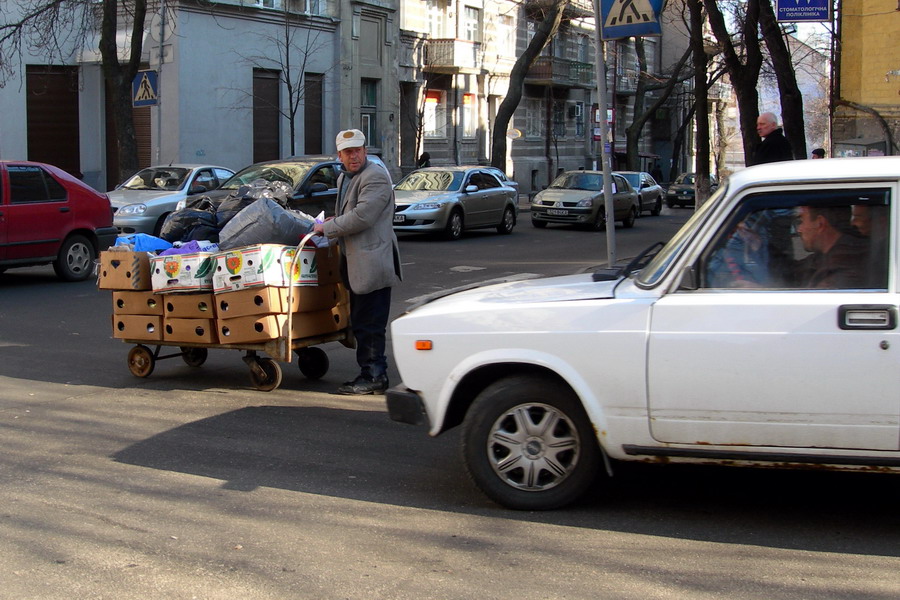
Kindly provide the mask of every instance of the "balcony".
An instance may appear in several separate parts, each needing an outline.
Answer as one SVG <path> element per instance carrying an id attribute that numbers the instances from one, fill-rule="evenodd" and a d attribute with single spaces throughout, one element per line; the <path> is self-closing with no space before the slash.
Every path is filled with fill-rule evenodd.
<path id="1" fill-rule="evenodd" d="M 461 39 L 431 39 L 426 42 L 425 49 L 425 61 L 424 70 L 433 72 L 448 73 L 454 73 L 481 69 L 480 50 L 480 43 Z"/>
<path id="2" fill-rule="evenodd" d="M 526 75 L 526 82 L 531 84 L 570 87 L 591 87 L 595 84 L 594 69 L 592 64 L 555 57 L 540 56 L 535 61 Z"/>

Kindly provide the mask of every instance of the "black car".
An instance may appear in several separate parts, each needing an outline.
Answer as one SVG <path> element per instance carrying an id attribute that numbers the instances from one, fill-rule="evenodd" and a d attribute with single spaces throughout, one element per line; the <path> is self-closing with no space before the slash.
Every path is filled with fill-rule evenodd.
<path id="1" fill-rule="evenodd" d="M 681 173 L 669 187 L 666 194 L 666 204 L 669 208 L 691 206 L 695 206 L 695 173 Z M 718 185 L 716 178 L 710 174 L 710 191 L 714 191 Z"/>

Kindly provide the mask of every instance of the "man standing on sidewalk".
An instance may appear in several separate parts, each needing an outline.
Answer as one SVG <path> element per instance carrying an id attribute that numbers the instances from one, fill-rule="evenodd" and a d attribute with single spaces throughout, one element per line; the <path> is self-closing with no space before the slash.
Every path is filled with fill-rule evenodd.
<path id="1" fill-rule="evenodd" d="M 402 279 L 398 244 L 393 230 L 394 198 L 391 180 L 386 170 L 368 161 L 365 136 L 360 130 L 352 129 L 337 133 L 336 144 L 339 158 L 344 168 L 337 181 L 338 193 L 334 217 L 314 226 L 315 233 L 340 240 L 342 277 L 350 292 L 351 325 L 357 346 L 357 359 L 361 372 L 354 380 L 346 382 L 338 388 L 338 394 L 357 395 L 383 393 L 388 387 L 387 362 L 385 353 L 386 333 L 391 301 L 391 288 Z"/>
<path id="2" fill-rule="evenodd" d="M 778 127 L 776 115 L 770 112 L 766 112 L 759 115 L 757 122 L 757 133 L 763 139 L 757 147 L 753 155 L 752 165 L 791 160 L 794 159 L 792 148 L 789 142 L 784 136 L 782 128 Z"/>

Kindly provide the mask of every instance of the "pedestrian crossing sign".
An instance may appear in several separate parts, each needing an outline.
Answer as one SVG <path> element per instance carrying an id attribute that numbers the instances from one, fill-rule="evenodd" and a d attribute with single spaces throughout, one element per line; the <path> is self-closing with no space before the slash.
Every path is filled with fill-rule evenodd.
<path id="1" fill-rule="evenodd" d="M 159 100 L 158 87 L 158 73 L 154 70 L 144 70 L 138 72 L 132 82 L 132 93 L 133 107 L 153 106 L 158 105 Z"/>
<path id="2" fill-rule="evenodd" d="M 663 0 L 601 0 L 600 4 L 601 22 L 601 36 L 603 40 L 609 40 L 625 38 L 636 36 L 661 36 L 660 16 Z"/>

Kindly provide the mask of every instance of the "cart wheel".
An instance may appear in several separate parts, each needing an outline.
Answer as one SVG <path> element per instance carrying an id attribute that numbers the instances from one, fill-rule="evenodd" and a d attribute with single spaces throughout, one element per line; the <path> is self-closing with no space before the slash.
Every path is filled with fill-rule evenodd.
<path id="1" fill-rule="evenodd" d="M 320 348 L 314 347 L 308 347 L 297 350 L 298 358 L 298 365 L 301 372 L 304 376 L 310 379 L 319 379 L 327 373 L 330 365 L 327 354 Z"/>
<path id="2" fill-rule="evenodd" d="M 143 378 L 148 376 L 153 372 L 155 365 L 155 358 L 149 348 L 143 345 L 137 345 L 130 350 L 127 359 L 129 369 L 134 376 Z"/>
<path id="3" fill-rule="evenodd" d="M 189 366 L 194 367 L 199 367 L 203 365 L 207 359 L 208 355 L 208 351 L 206 348 L 198 347 L 181 347 L 183 361 Z"/>
<path id="4" fill-rule="evenodd" d="M 279 387 L 282 380 L 282 370 L 279 364 L 275 360 L 268 358 L 260 358 L 250 364 L 250 373 L 251 379 L 255 387 L 261 391 L 271 391 Z"/>

